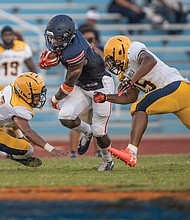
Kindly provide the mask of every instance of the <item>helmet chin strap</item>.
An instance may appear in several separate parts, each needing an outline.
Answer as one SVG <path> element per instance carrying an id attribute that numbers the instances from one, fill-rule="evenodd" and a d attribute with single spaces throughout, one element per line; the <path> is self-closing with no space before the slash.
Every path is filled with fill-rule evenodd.
<path id="1" fill-rule="evenodd" d="M 123 63 L 123 71 L 125 71 L 128 67 L 128 61 L 124 60 Z"/>
<path id="2" fill-rule="evenodd" d="M 123 81 L 125 77 L 124 74 L 125 72 L 124 71 L 120 71 L 120 74 L 119 72 L 118 77 L 119 81 Z"/>

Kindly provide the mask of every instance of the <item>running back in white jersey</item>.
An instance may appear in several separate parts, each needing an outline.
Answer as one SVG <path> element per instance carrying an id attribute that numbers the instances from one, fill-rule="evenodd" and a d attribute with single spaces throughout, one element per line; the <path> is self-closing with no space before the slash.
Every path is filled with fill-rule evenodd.
<path id="1" fill-rule="evenodd" d="M 127 69 L 125 74 L 129 76 L 130 77 L 134 75 L 138 70 L 140 66 L 139 63 L 139 58 L 142 52 L 146 51 L 152 55 L 157 61 L 157 63 L 151 71 L 137 82 L 134 84 L 142 91 L 147 92 L 157 88 L 161 88 L 172 82 L 177 81 L 188 81 L 188 79 L 183 78 L 179 72 L 174 68 L 172 68 L 167 65 L 162 61 L 154 54 L 148 50 L 146 46 L 142 43 L 134 41 L 130 46 L 128 50 L 128 59 L 129 61 L 128 66 L 129 68 Z"/>
<path id="2" fill-rule="evenodd" d="M 22 73 L 24 65 L 24 61 L 32 57 L 32 53 L 31 49 L 25 42 L 16 40 L 15 39 L 13 48 L 9 49 L 4 49 L 1 45 L 0 48 L 0 80 L 1 78 L 0 84 L 1 86 L 10 84 L 11 83 L 16 80 L 17 77 Z"/>
<path id="3" fill-rule="evenodd" d="M 20 117 L 29 121 L 30 120 L 31 120 L 34 115 L 34 113 L 33 108 L 28 105 L 23 99 L 18 97 L 13 90 L 13 89 L 12 85 L 9 85 L 6 87 L 1 91 L 0 92 L 0 127 L 12 127 L 15 125 L 13 120 L 13 116 L 15 116 Z"/>

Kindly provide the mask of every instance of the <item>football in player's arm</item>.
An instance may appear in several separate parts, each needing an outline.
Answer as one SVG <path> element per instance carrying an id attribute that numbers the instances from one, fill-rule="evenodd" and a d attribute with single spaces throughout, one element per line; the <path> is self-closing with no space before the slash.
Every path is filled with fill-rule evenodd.
<path id="1" fill-rule="evenodd" d="M 66 69 L 66 76 L 57 93 L 51 98 L 52 107 L 59 110 L 59 120 L 62 125 L 70 129 L 74 129 L 83 133 L 84 134 L 80 140 L 78 147 L 78 154 L 84 154 L 88 149 L 93 136 L 96 138 L 98 146 L 101 148 L 102 158 L 98 171 L 111 171 L 114 165 L 111 154 L 108 149 L 111 145 L 111 141 L 108 134 L 107 135 L 108 123 L 111 112 L 111 103 L 105 103 L 101 105 L 93 103 L 92 94 L 96 89 L 100 89 L 100 91 L 108 93 L 113 93 L 114 89 L 114 83 L 110 73 L 105 70 L 104 61 L 100 55 L 96 52 L 79 31 L 75 28 L 75 23 L 71 17 L 61 14 L 53 17 L 47 24 L 44 34 L 48 50 L 47 52 L 43 52 L 38 65 L 43 69 L 56 65 L 56 64 L 49 59 L 48 51 L 58 52 L 61 63 Z M 87 111 L 87 110 L 92 107 L 93 113 L 92 125 L 81 120 L 79 115 Z"/>

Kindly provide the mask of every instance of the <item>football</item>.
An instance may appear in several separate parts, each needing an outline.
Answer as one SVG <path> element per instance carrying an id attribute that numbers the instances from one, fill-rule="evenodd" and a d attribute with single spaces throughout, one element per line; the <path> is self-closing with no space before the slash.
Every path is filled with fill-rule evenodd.
<path id="1" fill-rule="evenodd" d="M 48 51 L 47 55 L 49 59 L 54 59 L 59 57 L 57 53 L 52 51 Z"/>
<path id="2" fill-rule="evenodd" d="M 58 65 L 60 61 L 60 57 L 59 57 L 58 53 L 52 51 L 48 51 L 46 55 L 46 58 L 50 66 L 54 66 Z"/>
<path id="3" fill-rule="evenodd" d="M 51 51 L 47 50 L 49 51 L 46 50 L 44 51 L 43 51 L 40 57 L 39 66 L 42 69 L 46 69 L 46 70 L 59 64 L 60 60 L 60 55 L 59 57 L 58 53 Z"/>

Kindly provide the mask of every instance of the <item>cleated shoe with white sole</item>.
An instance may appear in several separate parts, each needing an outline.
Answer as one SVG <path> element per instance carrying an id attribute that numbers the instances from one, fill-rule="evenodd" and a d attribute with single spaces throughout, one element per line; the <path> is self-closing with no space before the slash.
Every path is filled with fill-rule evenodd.
<path id="1" fill-rule="evenodd" d="M 80 140 L 80 142 L 78 146 L 78 154 L 81 155 L 85 153 L 88 149 L 93 136 L 92 132 L 91 134 L 87 135 L 84 135 Z"/>
<path id="2" fill-rule="evenodd" d="M 108 161 L 105 159 L 103 157 L 100 165 L 98 168 L 98 171 L 102 172 L 103 171 L 112 171 L 114 166 L 114 162 L 112 161 Z"/>
<path id="3" fill-rule="evenodd" d="M 137 158 L 135 157 L 134 157 L 129 148 L 127 148 L 123 150 L 118 150 L 114 148 L 109 147 L 111 148 L 107 149 L 111 152 L 110 153 L 118 159 L 122 160 L 124 162 L 128 165 L 131 166 L 135 166 L 137 162 Z"/>

